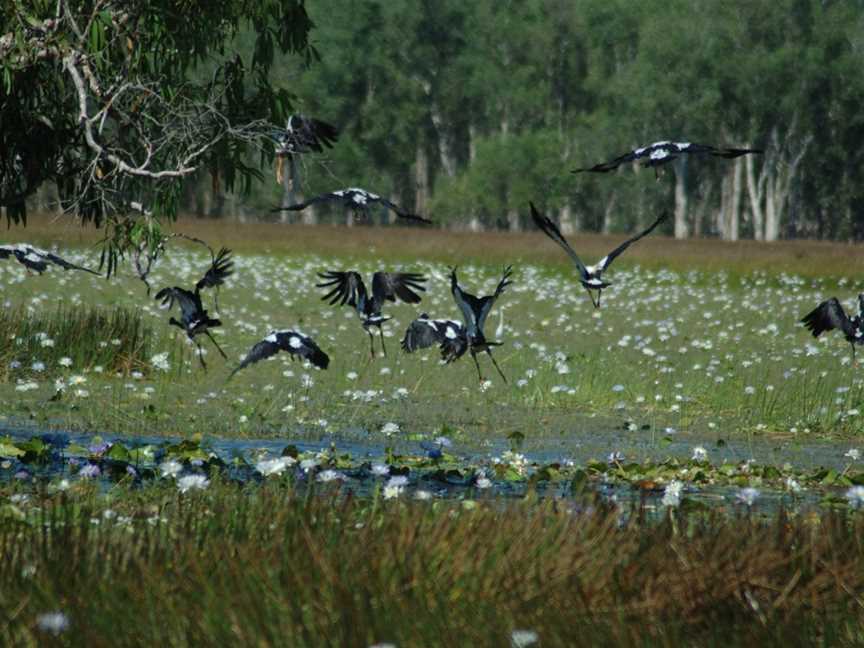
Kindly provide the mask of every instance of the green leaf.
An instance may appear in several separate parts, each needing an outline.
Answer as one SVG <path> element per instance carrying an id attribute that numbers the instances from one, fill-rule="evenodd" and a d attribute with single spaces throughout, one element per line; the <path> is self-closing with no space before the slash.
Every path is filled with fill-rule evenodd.
<path id="1" fill-rule="evenodd" d="M 25 451 L 20 449 L 16 446 L 5 442 L 0 442 L 0 457 L 15 458 L 23 456 L 25 453 Z"/>

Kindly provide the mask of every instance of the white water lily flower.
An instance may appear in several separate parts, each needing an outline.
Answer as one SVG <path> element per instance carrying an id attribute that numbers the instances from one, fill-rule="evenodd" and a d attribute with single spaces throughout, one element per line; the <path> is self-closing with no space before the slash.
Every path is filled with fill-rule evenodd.
<path id="1" fill-rule="evenodd" d="M 530 630 L 513 630 L 511 633 L 511 644 L 512 648 L 526 648 L 531 645 L 536 644 L 539 640 L 539 636 L 537 632 Z"/>
<path id="2" fill-rule="evenodd" d="M 281 475 L 285 470 L 296 462 L 292 457 L 286 456 L 259 461 L 256 465 L 256 470 L 264 476 Z"/>
<path id="3" fill-rule="evenodd" d="M 182 471 L 182 463 L 172 459 L 164 462 L 159 465 L 158 468 L 160 472 L 160 476 L 164 478 L 169 477 L 176 478 Z"/>
<path id="4" fill-rule="evenodd" d="M 761 494 L 758 489 L 750 487 L 740 489 L 736 495 L 737 500 L 749 507 L 753 505 L 755 501 Z"/>
<path id="5" fill-rule="evenodd" d="M 203 475 L 194 474 L 182 477 L 177 481 L 177 485 L 181 493 L 185 493 L 191 490 L 205 490 L 209 485 L 209 480 Z"/>
<path id="6" fill-rule="evenodd" d="M 662 500 L 662 505 L 669 507 L 679 507 L 682 490 L 684 485 L 681 481 L 673 480 L 668 483 L 665 488 Z"/>
<path id="7" fill-rule="evenodd" d="M 845 494 L 845 498 L 846 498 L 850 507 L 856 509 L 864 507 L 864 486 L 859 485 L 849 488 Z"/>
<path id="8" fill-rule="evenodd" d="M 339 481 L 343 481 L 346 479 L 343 474 L 335 470 L 328 469 L 319 473 L 317 477 L 317 481 L 326 483 L 339 480 Z"/>
<path id="9" fill-rule="evenodd" d="M 37 627 L 41 630 L 56 636 L 68 629 L 69 625 L 69 618 L 65 613 L 58 611 L 54 611 L 41 614 L 37 616 L 36 621 Z"/>
<path id="10" fill-rule="evenodd" d="M 708 457 L 708 453 L 706 449 L 702 446 L 695 446 L 692 451 L 691 460 L 698 462 L 702 462 L 707 461 Z"/>

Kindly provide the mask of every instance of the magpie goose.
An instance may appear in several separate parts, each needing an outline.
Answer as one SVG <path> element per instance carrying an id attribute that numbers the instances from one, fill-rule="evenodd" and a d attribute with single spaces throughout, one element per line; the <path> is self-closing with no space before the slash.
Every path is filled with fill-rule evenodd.
<path id="1" fill-rule="evenodd" d="M 427 313 L 423 313 L 408 326 L 400 346 L 405 352 L 410 353 L 436 345 L 440 348 L 442 360 L 449 363 L 461 357 L 468 349 L 467 330 L 463 324 L 454 320 L 432 320 Z"/>
<path id="2" fill-rule="evenodd" d="M 233 273 L 233 263 L 230 259 L 231 251 L 223 247 L 213 260 L 210 267 L 202 278 L 195 285 L 194 292 L 178 287 L 165 287 L 155 295 L 155 299 L 162 300 L 162 305 L 172 309 L 176 300 L 179 304 L 181 311 L 181 321 L 176 320 L 172 315 L 168 323 L 184 330 L 189 339 L 193 341 L 198 349 L 200 364 L 206 369 L 201 346 L 195 338 L 203 332 L 213 343 L 223 358 L 227 358 L 224 352 L 208 330 L 222 325 L 219 319 L 211 318 L 202 304 L 200 292 L 203 288 L 217 287 L 223 284 L 225 279 Z"/>
<path id="3" fill-rule="evenodd" d="M 315 366 L 322 369 L 327 369 L 329 362 L 329 358 L 312 339 L 299 332 L 291 330 L 274 330 L 262 340 L 254 345 L 241 362 L 232 372 L 229 378 L 242 369 L 261 360 L 268 358 L 282 351 L 288 352 L 292 358 L 299 357 L 308 360 Z"/>
<path id="4" fill-rule="evenodd" d="M 570 257 L 578 269 L 580 283 L 586 288 L 595 308 L 599 308 L 602 290 L 611 285 L 611 282 L 605 281 L 602 276 L 614 260 L 634 242 L 644 237 L 652 231 L 664 220 L 669 216 L 665 211 L 652 225 L 639 234 L 627 240 L 601 259 L 596 265 L 586 267 L 552 220 L 537 211 L 533 203 L 529 203 L 533 220 L 537 226 L 550 238 L 561 246 Z M 597 290 L 597 298 L 595 302 L 592 290 Z"/>
<path id="5" fill-rule="evenodd" d="M 622 164 L 638 160 L 645 160 L 643 166 L 657 167 L 672 161 L 682 154 L 701 154 L 730 159 L 747 154 L 762 154 L 763 150 L 744 148 L 719 148 L 708 145 L 686 142 L 659 141 L 648 146 L 637 148 L 608 162 L 600 163 L 588 168 L 574 169 L 572 173 L 590 172 L 599 173 L 606 173 L 615 169 Z"/>
<path id="6" fill-rule="evenodd" d="M 512 273 L 512 265 L 504 269 L 503 275 L 493 294 L 479 298 L 462 290 L 458 283 L 456 268 L 452 268 L 450 273 L 452 295 L 463 316 L 467 348 L 471 355 L 477 369 L 480 382 L 484 380 L 475 354 L 483 351 L 487 353 L 499 374 L 506 383 L 506 378 L 492 355 L 491 348 L 495 346 L 500 346 L 501 342 L 491 342 L 486 340 L 483 330 L 484 325 L 491 309 L 498 298 L 511 283 L 509 278 Z M 452 358 L 454 360 L 464 353 L 464 348 L 459 354 Z"/>
<path id="7" fill-rule="evenodd" d="M 284 158 L 289 158 L 289 164 L 294 162 L 294 156 L 312 152 L 321 153 L 326 148 L 331 148 L 338 139 L 339 131 L 335 126 L 321 120 L 298 114 L 289 116 L 284 129 L 276 130 L 274 134 L 277 160 L 276 175 L 277 183 L 282 184 Z"/>
<path id="8" fill-rule="evenodd" d="M 370 329 L 374 326 L 378 328 L 383 352 L 386 356 L 382 324 L 391 318 L 381 316 L 385 300 L 394 302 L 398 299 L 409 304 L 419 303 L 422 297 L 414 291 L 426 292 L 422 285 L 427 279 L 419 273 L 397 273 L 375 272 L 372 281 L 372 294 L 370 295 L 359 273 L 354 271 L 329 271 L 318 275 L 326 280 L 315 287 L 331 289 L 321 300 L 329 301 L 330 305 L 351 305 L 362 319 L 362 325 L 370 338 L 370 352 L 374 359 L 374 337 Z"/>
<path id="9" fill-rule="evenodd" d="M 843 307 L 837 298 L 832 298 L 823 302 L 801 320 L 817 339 L 824 332 L 838 329 L 843 333 L 846 340 L 851 346 L 853 363 L 855 359 L 855 345 L 864 344 L 864 292 L 858 295 L 859 314 L 851 318 L 846 313 Z"/>
<path id="10" fill-rule="evenodd" d="M 6 259 L 12 256 L 29 271 L 34 271 L 40 274 L 46 270 L 49 263 L 59 266 L 66 270 L 73 269 L 88 272 L 98 276 L 99 272 L 69 262 L 54 254 L 25 243 L 13 244 L 0 245 L 0 259 Z"/>
<path id="11" fill-rule="evenodd" d="M 404 210 L 385 198 L 361 188 L 352 187 L 318 195 L 297 204 L 272 209 L 271 211 L 300 211 L 313 204 L 323 202 L 340 201 L 345 207 L 353 210 L 355 214 L 360 214 L 368 220 L 370 216 L 370 206 L 377 203 L 382 205 L 391 210 L 400 218 L 431 225 L 432 221 Z"/>

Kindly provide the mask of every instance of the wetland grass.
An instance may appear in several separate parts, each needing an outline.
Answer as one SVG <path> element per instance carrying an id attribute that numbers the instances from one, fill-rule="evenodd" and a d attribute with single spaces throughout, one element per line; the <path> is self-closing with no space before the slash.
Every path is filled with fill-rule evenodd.
<path id="1" fill-rule="evenodd" d="M 173 484 L 137 492 L 119 487 L 105 494 L 83 482 L 51 495 L 46 492 L 3 506 L 0 525 L 0 642 L 4 645 L 205 645 L 364 646 L 387 641 L 399 646 L 507 646 L 514 630 L 536 631 L 540 646 L 607 645 L 720 645 L 787 644 L 858 645 L 864 638 L 864 515 L 837 511 L 817 517 L 728 515 L 672 513 L 659 522 L 642 522 L 639 515 L 596 500 L 582 503 L 532 500 L 471 502 L 357 499 L 326 483 L 303 495 L 279 479 L 242 487 L 214 479 L 207 489 L 180 494 Z M 69 627 L 54 637 L 37 623 L 40 614 L 54 611 L 63 613 Z"/>

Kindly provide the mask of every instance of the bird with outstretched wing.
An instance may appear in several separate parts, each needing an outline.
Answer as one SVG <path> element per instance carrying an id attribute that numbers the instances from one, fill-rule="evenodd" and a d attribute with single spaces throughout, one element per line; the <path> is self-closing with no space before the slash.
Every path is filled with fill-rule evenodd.
<path id="1" fill-rule="evenodd" d="M 72 263 L 53 253 L 25 243 L 0 245 L 0 259 L 7 259 L 13 257 L 29 271 L 33 271 L 42 274 L 51 263 L 66 270 L 81 270 L 98 276 L 99 272 Z"/>
<path id="2" fill-rule="evenodd" d="M 274 330 L 263 339 L 254 345 L 241 362 L 232 372 L 229 378 L 245 367 L 271 357 L 282 351 L 289 353 L 292 358 L 301 358 L 308 361 L 313 365 L 322 369 L 327 369 L 329 362 L 329 356 L 309 337 L 297 331 L 291 330 Z"/>

